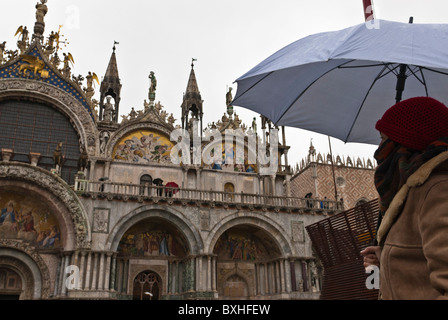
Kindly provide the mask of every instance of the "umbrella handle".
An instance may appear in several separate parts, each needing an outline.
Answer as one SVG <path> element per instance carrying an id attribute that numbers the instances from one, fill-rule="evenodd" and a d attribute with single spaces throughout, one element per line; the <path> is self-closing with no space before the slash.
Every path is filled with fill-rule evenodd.
<path id="1" fill-rule="evenodd" d="M 396 97 L 396 103 L 399 103 L 402 99 L 402 94 L 404 90 L 405 86 L 405 83 L 407 78 L 406 73 L 407 65 L 405 64 L 401 64 L 400 67 L 400 71 L 398 75 L 397 76 Z M 409 19 L 409 23 L 411 24 L 413 23 L 413 19 L 412 15 Z"/>
<path id="2" fill-rule="evenodd" d="M 404 90 L 405 86 L 405 83 L 407 78 L 406 73 L 407 65 L 403 64 L 401 64 L 400 67 L 400 71 L 398 75 L 397 76 L 396 95 L 396 103 L 399 103 L 402 99 L 402 94 Z"/>

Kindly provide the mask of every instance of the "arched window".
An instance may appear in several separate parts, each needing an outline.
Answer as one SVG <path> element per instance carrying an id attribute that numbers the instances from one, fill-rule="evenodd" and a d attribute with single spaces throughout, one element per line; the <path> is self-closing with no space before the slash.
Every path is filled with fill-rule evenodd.
<path id="1" fill-rule="evenodd" d="M 233 184 L 231 183 L 227 183 L 224 185 L 225 199 L 225 200 L 232 201 L 234 199 L 234 195 L 235 189 Z"/>
<path id="2" fill-rule="evenodd" d="M 151 186 L 153 181 L 151 176 L 146 174 L 140 177 L 140 185 L 141 185 L 139 194 L 142 195 L 149 195 L 149 190 L 151 189 L 147 188 Z"/>
<path id="3" fill-rule="evenodd" d="M 159 300 L 161 292 L 161 278 L 157 274 L 153 272 L 148 270 L 140 273 L 134 280 L 133 300 Z"/>
<path id="4" fill-rule="evenodd" d="M 74 177 L 78 170 L 78 162 L 80 155 L 80 148 L 79 137 L 70 120 L 62 113 L 50 106 L 43 103 L 24 100 L 6 100 L 0 102 L 0 147 L 5 148 L 12 149 L 14 154 L 11 160 L 13 161 L 30 163 L 29 157 L 30 153 L 40 153 L 40 158 L 37 165 L 48 170 L 54 167 L 53 154 L 59 142 L 62 142 L 62 152 L 64 159 L 61 175 L 64 180 L 70 184 L 74 184 Z"/>

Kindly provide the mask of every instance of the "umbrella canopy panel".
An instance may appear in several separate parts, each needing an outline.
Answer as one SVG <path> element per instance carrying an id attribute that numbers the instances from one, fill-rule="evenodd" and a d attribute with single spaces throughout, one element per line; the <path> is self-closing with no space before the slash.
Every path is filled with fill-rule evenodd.
<path id="1" fill-rule="evenodd" d="M 448 25 L 408 24 L 381 20 L 377 21 L 379 29 L 369 28 L 364 24 L 338 31 L 318 34 L 301 39 L 279 51 L 236 80 L 238 88 L 233 104 L 255 111 L 267 117 L 277 125 L 296 127 L 331 136 L 346 142 L 355 142 L 373 144 L 379 144 L 379 135 L 374 128 L 376 122 L 388 108 L 395 104 L 397 80 L 401 65 L 405 65 L 407 77 L 402 99 L 418 96 L 430 96 L 443 102 L 448 100 Z"/>

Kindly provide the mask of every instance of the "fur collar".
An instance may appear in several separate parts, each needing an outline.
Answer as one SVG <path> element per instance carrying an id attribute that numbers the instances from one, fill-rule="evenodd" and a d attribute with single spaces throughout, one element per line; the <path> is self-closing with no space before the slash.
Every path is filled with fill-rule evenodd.
<path id="1" fill-rule="evenodd" d="M 388 232 L 399 215 L 406 200 L 410 189 L 424 184 L 436 167 L 448 160 L 448 151 L 445 151 L 425 163 L 415 172 L 409 177 L 405 185 L 402 186 L 393 199 L 389 207 L 384 216 L 378 231 L 377 239 L 379 244 L 383 243 Z"/>

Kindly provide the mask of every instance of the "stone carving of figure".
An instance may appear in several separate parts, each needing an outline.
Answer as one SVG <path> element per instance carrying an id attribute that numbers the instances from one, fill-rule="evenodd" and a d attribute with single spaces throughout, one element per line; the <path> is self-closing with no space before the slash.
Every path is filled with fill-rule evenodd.
<path id="1" fill-rule="evenodd" d="M 54 48 L 54 43 L 57 36 L 54 32 L 55 31 L 51 31 L 51 32 L 48 38 L 47 47 L 49 50 L 53 50 Z"/>
<path id="2" fill-rule="evenodd" d="M 232 88 L 229 88 L 229 90 L 226 95 L 226 106 L 230 106 L 233 100 L 232 92 Z"/>
<path id="3" fill-rule="evenodd" d="M 88 72 L 88 75 L 86 76 L 87 86 L 88 89 L 93 89 L 93 81 L 94 77 L 91 72 Z"/>
<path id="4" fill-rule="evenodd" d="M 53 160 L 55 164 L 55 168 L 57 172 L 60 172 L 64 158 L 62 151 L 63 142 L 59 142 L 53 154 Z"/>
<path id="5" fill-rule="evenodd" d="M 61 61 L 61 60 L 56 52 L 51 58 L 50 62 L 57 68 L 58 68 Z"/>
<path id="6" fill-rule="evenodd" d="M 44 23 L 44 18 L 48 11 L 48 9 L 46 5 L 47 0 L 41 0 L 41 2 L 36 4 L 36 18 L 37 22 L 42 23 Z"/>
<path id="7" fill-rule="evenodd" d="M 69 55 L 63 53 L 64 58 L 63 61 L 63 65 L 62 74 L 67 77 L 69 78 L 71 74 L 70 61 Z"/>
<path id="8" fill-rule="evenodd" d="M 100 135 L 100 150 L 101 154 L 104 154 L 106 149 L 107 144 L 110 136 L 108 131 L 102 131 Z"/>
<path id="9" fill-rule="evenodd" d="M 27 48 L 28 44 L 29 37 L 28 36 L 29 33 L 26 26 L 20 26 L 17 31 L 15 35 L 20 34 L 21 36 L 22 37 L 18 40 L 17 45 L 20 50 L 21 53 L 25 52 Z"/>
<path id="10" fill-rule="evenodd" d="M 2 42 L 4 43 L 0 43 L 0 64 L 2 64 L 4 60 L 4 56 L 3 58 L 5 51 L 6 45 L 6 41 Z"/>
<path id="11" fill-rule="evenodd" d="M 135 111 L 133 107 L 132 106 L 130 113 L 129 112 L 129 117 L 130 119 L 134 119 L 137 118 L 137 114 L 138 115 L 136 111 Z"/>
<path id="12" fill-rule="evenodd" d="M 103 120 L 106 121 L 112 121 L 113 115 L 113 108 L 114 108 L 111 102 L 111 97 L 109 96 L 107 97 L 106 98 L 106 102 L 104 106 L 104 113 Z"/>
<path id="13" fill-rule="evenodd" d="M 167 112 L 164 110 L 160 112 L 160 118 L 165 122 L 166 122 Z"/>
<path id="14" fill-rule="evenodd" d="M 83 172 L 84 172 L 87 167 L 88 161 L 88 154 L 85 148 L 83 147 L 82 147 L 80 156 L 78 162 L 78 171 Z"/>
<path id="15" fill-rule="evenodd" d="M 175 119 L 173 114 L 172 112 L 168 118 L 168 122 L 171 126 L 172 125 L 175 123 Z"/>
<path id="16" fill-rule="evenodd" d="M 153 71 L 151 71 L 149 77 L 149 78 L 151 81 L 150 87 L 149 90 L 149 98 L 150 100 L 154 100 L 155 98 L 155 94 L 157 87 L 157 81 L 155 75 Z"/>
<path id="17" fill-rule="evenodd" d="M 255 134 L 257 133 L 257 124 L 255 116 L 253 119 L 252 125 L 252 129 Z"/>
<path id="18" fill-rule="evenodd" d="M 223 125 L 227 125 L 229 121 L 229 119 L 225 113 L 224 114 L 221 119 Z"/>
<path id="19" fill-rule="evenodd" d="M 233 122 L 234 126 L 234 129 L 238 129 L 240 126 L 242 122 L 239 118 L 240 117 L 236 114 L 235 114 Z"/>

